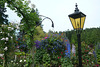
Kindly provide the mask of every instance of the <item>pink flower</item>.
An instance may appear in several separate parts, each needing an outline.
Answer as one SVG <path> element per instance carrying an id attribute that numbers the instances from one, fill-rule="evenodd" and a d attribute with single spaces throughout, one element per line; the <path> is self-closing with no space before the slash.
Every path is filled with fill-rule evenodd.
<path id="1" fill-rule="evenodd" d="M 21 50 L 22 52 L 22 49 Z"/>
<path id="2" fill-rule="evenodd" d="M 47 38 L 46 36 L 45 39 Z"/>
<path id="3" fill-rule="evenodd" d="M 89 61 L 88 59 L 87 61 Z"/>
<path id="4" fill-rule="evenodd" d="M 100 65 L 97 64 L 96 66 L 98 67 Z"/>
<path id="5" fill-rule="evenodd" d="M 60 53 L 63 54 L 63 52 Z"/>
<path id="6" fill-rule="evenodd" d="M 58 58 L 59 60 L 59 57 Z"/>
<path id="7" fill-rule="evenodd" d="M 3 59 L 5 58 L 0 57 Z"/>

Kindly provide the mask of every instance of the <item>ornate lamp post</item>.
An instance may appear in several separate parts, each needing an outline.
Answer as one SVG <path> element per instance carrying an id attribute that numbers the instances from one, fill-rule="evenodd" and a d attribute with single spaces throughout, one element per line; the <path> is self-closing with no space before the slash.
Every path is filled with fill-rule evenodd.
<path id="1" fill-rule="evenodd" d="M 85 20 L 86 16 L 84 13 L 80 12 L 77 6 L 77 2 L 76 4 L 76 7 L 74 13 L 73 13 L 69 15 L 68 15 L 74 29 L 74 31 L 75 29 L 77 33 L 78 45 L 78 53 L 79 63 L 79 67 L 82 67 L 82 63 L 81 50 L 81 42 L 80 38 L 81 34 L 81 30 L 83 30 Z"/>

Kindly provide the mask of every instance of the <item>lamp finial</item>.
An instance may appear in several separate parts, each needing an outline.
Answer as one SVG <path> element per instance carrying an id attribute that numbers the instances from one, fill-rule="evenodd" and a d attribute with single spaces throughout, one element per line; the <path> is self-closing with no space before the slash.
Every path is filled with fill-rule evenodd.
<path id="1" fill-rule="evenodd" d="M 76 6 L 77 9 L 78 4 L 77 6 L 77 2 L 75 6 Z"/>
<path id="2" fill-rule="evenodd" d="M 75 12 L 79 12 L 78 6 L 76 2 L 76 4 L 75 7 L 76 5 Z"/>

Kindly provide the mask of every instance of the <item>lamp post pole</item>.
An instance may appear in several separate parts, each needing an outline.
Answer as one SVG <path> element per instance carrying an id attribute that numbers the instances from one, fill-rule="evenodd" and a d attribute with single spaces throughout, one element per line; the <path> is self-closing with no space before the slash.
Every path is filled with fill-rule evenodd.
<path id="1" fill-rule="evenodd" d="M 81 50 L 81 34 L 79 33 L 77 34 L 78 46 L 78 53 L 79 63 L 79 67 L 82 67 L 82 63 Z"/>

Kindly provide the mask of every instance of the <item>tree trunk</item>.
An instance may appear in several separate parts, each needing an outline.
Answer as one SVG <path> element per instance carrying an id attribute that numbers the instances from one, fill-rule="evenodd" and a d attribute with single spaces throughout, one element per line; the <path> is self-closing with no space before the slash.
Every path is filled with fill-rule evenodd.
<path id="1" fill-rule="evenodd" d="M 31 66 L 32 67 L 34 67 L 34 51 L 35 49 L 34 44 L 31 51 L 32 57 L 33 62 Z"/>

